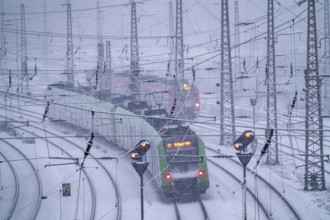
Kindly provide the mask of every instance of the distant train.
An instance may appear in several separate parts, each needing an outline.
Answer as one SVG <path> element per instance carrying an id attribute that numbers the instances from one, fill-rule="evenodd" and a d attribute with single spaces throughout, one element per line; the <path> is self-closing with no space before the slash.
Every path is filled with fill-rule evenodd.
<path id="1" fill-rule="evenodd" d="M 139 76 L 140 96 L 141 100 L 145 101 L 150 109 L 164 109 L 168 115 L 180 115 L 181 118 L 190 119 L 196 118 L 200 111 L 200 102 L 199 91 L 196 86 L 185 83 L 179 87 L 174 79 L 163 79 L 152 76 Z M 131 80 L 128 73 L 97 74 L 92 72 L 86 74 L 86 84 L 90 87 L 96 87 L 100 90 L 110 91 L 112 96 L 121 96 L 131 94 L 130 85 L 131 87 Z M 177 106 L 173 109 L 173 105 Z"/>
<path id="2" fill-rule="evenodd" d="M 162 192 L 167 196 L 187 194 L 199 194 L 204 193 L 209 187 L 209 178 L 206 160 L 205 159 L 205 147 L 203 141 L 187 126 L 183 124 L 179 124 L 172 120 L 149 116 L 145 119 L 124 108 L 120 107 L 124 99 L 121 97 L 114 97 L 111 101 L 105 91 L 97 92 L 92 89 L 84 87 L 74 87 L 68 84 L 59 83 L 49 85 L 46 90 L 45 94 L 49 103 L 48 118 L 53 119 L 63 120 L 67 123 L 75 125 L 88 130 L 92 130 L 92 125 L 94 125 L 94 132 L 128 151 L 130 151 L 141 139 L 148 139 L 151 143 L 151 147 L 145 157 L 150 164 L 148 168 Z"/>

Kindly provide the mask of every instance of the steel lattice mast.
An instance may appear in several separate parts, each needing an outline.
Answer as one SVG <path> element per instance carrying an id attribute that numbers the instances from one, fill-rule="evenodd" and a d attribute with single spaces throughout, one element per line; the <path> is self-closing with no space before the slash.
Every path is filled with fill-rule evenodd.
<path id="1" fill-rule="evenodd" d="M 139 66 L 139 53 L 138 40 L 137 23 L 136 6 L 136 2 L 133 1 L 135 0 L 130 0 L 131 8 L 131 32 L 130 59 L 130 63 L 131 79 L 132 83 L 130 87 L 132 95 L 139 97 L 140 89 L 139 83 L 138 79 L 140 71 Z"/>
<path id="2" fill-rule="evenodd" d="M 43 45 L 44 62 L 45 66 L 48 62 L 48 39 L 47 32 L 48 34 L 47 15 L 47 10 L 46 3 L 47 2 L 43 1 L 43 22 L 44 28 L 43 26 L 45 35 L 43 38 Z"/>
<path id="3" fill-rule="evenodd" d="M 274 38 L 275 40 L 274 29 L 274 4 L 273 0 L 268 0 L 268 10 L 267 17 L 268 15 L 267 21 L 268 25 L 267 26 L 267 57 L 266 72 L 267 94 L 267 128 L 275 130 L 274 136 L 276 137 L 274 142 L 275 148 L 271 147 L 268 148 L 267 160 L 267 164 L 279 164 L 278 157 L 278 152 L 277 119 L 277 108 L 276 91 L 276 87 L 275 54 L 275 45 Z"/>
<path id="4" fill-rule="evenodd" d="M 67 82 L 74 85 L 74 73 L 73 54 L 73 48 L 72 29 L 72 21 L 71 8 L 71 4 L 69 0 L 67 3 L 67 54 L 66 52 L 67 60 L 66 72 L 67 76 Z"/>
<path id="5" fill-rule="evenodd" d="M 170 73 L 173 67 L 173 63 L 174 47 L 174 37 L 173 39 L 174 33 L 174 24 L 173 7 L 173 2 L 171 1 L 169 1 L 169 34 L 170 38 L 169 40 L 170 52 L 169 56 L 170 54 L 169 62 L 168 73 Z"/>
<path id="6" fill-rule="evenodd" d="M 235 114 L 234 107 L 233 84 L 232 68 L 231 55 L 230 34 L 229 21 L 229 15 L 228 0 L 222 0 L 221 3 L 222 7 L 221 8 L 221 69 L 220 76 L 221 80 L 220 85 L 220 145 L 228 144 L 232 144 L 235 139 Z"/>
<path id="7" fill-rule="evenodd" d="M 106 73 L 110 73 L 111 71 L 111 67 L 112 69 L 111 64 L 111 42 L 107 40 L 106 43 L 106 66 L 105 64 L 106 69 Z"/>
<path id="8" fill-rule="evenodd" d="M 112 73 L 111 72 L 111 43 L 108 39 L 106 42 L 106 58 L 105 73 L 110 77 L 105 77 L 107 80 L 104 84 L 109 92 L 109 96 L 111 97 L 112 96 L 112 92 L 111 81 L 112 81 L 111 76 Z"/>
<path id="9" fill-rule="evenodd" d="M 330 75 L 330 19 L 329 4 L 329 0 L 324 0 L 324 41 L 325 39 L 324 46 L 324 54 L 325 62 L 323 75 Z M 324 80 L 324 91 L 325 93 L 324 100 L 327 100 L 329 96 L 328 97 L 328 93 L 330 90 L 330 80 L 326 78 Z M 330 111 L 330 106 L 329 103 L 327 107 L 329 108 L 328 111 Z"/>
<path id="10" fill-rule="evenodd" d="M 21 78 L 20 76 L 21 82 L 21 92 L 24 93 L 29 94 L 29 76 L 27 66 L 28 66 L 27 61 L 27 44 L 26 35 L 25 16 L 25 9 L 24 4 L 21 4 Z"/>
<path id="11" fill-rule="evenodd" d="M 3 0 L 1 0 L 1 28 L 2 28 L 1 33 L 1 38 L 0 59 L 0 73 L 2 73 L 3 72 L 2 61 L 4 55 L 5 49 L 5 45 L 4 28 L 4 7 Z"/>
<path id="12" fill-rule="evenodd" d="M 305 185 L 304 190 L 325 190 L 325 184 L 323 152 L 323 121 L 321 109 L 321 82 L 319 74 L 317 40 L 316 16 L 315 7 L 315 0 L 308 0 L 308 16 L 307 23 L 308 21 L 307 44 L 307 69 L 305 72 L 306 94 L 306 107 L 305 130 L 306 128 L 305 136 Z"/>
<path id="13" fill-rule="evenodd" d="M 184 47 L 183 42 L 183 25 L 182 6 L 182 0 L 176 0 L 176 21 L 175 40 L 175 73 L 177 81 L 179 85 L 183 83 L 184 79 L 184 58 L 183 51 Z"/>
<path id="14" fill-rule="evenodd" d="M 239 45 L 240 41 L 239 24 L 239 6 L 238 1 L 235 1 L 235 45 L 238 45 Z M 238 46 L 235 49 L 235 76 L 238 77 L 240 76 L 241 72 L 241 64 L 240 51 L 240 47 Z M 241 90 L 241 87 L 240 88 Z"/>
<path id="15" fill-rule="evenodd" d="M 102 32 L 101 21 L 101 17 L 100 4 L 98 0 L 97 3 L 97 40 L 98 56 L 97 71 L 99 71 L 99 73 L 103 73 L 104 71 L 105 66 L 104 57 L 104 44 L 102 41 Z"/>

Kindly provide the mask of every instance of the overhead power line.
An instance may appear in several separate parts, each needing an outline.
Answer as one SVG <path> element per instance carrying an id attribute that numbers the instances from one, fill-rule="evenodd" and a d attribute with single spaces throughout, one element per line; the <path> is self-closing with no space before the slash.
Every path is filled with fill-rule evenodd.
<path id="1" fill-rule="evenodd" d="M 100 7 L 100 9 L 114 8 L 119 7 L 126 7 L 130 4 L 129 3 L 125 3 L 123 4 L 109 5 Z M 97 10 L 97 7 L 90 7 L 92 8 L 88 8 L 76 9 L 72 10 L 72 12 L 79 12 L 90 11 Z M 53 14 L 62 13 L 66 13 L 66 10 L 55 10 L 53 11 L 47 11 L 47 14 Z M 37 12 L 29 12 L 25 14 L 28 15 L 38 15 L 38 14 L 42 15 L 45 13 L 40 11 L 41 12 L 35 11 Z M 20 15 L 20 13 L 15 13 L 17 12 L 7 13 L 9 12 L 3 14 L 7 15 L 5 16 L 12 15 Z M 142 1 L 138 1 L 135 3 L 143 3 L 147 1 L 148 0 L 144 0 Z"/>

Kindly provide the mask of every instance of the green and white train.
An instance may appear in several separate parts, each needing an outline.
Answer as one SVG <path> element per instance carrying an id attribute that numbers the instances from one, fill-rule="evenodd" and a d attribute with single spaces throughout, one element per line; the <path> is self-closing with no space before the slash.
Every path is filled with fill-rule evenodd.
<path id="1" fill-rule="evenodd" d="M 204 143 L 189 127 L 182 124 L 170 125 L 172 121 L 150 116 L 148 117 L 141 117 L 128 110 L 123 103 L 127 102 L 128 98 L 119 97 L 110 99 L 106 92 L 93 91 L 86 88 L 80 88 L 67 84 L 58 83 L 49 85 L 45 92 L 46 97 L 49 104 L 49 108 L 47 116 L 49 119 L 62 120 L 70 124 L 89 130 L 93 129 L 96 134 L 104 137 L 109 141 L 130 152 L 138 142 L 143 139 L 148 139 L 151 143 L 151 147 L 144 159 L 150 163 L 148 169 L 153 176 L 162 192 L 167 196 L 187 194 L 193 194 L 197 195 L 205 192 L 209 187 L 209 178 L 206 160 Z"/>

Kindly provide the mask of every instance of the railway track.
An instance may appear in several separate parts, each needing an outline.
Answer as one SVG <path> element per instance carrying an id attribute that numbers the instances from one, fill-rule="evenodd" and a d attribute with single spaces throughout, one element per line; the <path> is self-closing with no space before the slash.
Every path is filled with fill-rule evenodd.
<path id="1" fill-rule="evenodd" d="M 218 163 L 214 161 L 209 159 L 208 162 L 210 164 L 211 164 L 219 169 L 231 178 L 241 187 L 242 184 L 240 179 L 229 170 L 222 166 Z M 251 188 L 247 186 L 247 188 L 246 186 L 247 191 L 252 198 L 256 201 L 258 205 L 261 209 L 264 214 L 265 218 L 270 219 L 271 219 L 271 215 L 270 214 L 267 210 L 265 205 L 260 201 L 251 189 Z"/>
<path id="2" fill-rule="evenodd" d="M 174 199 L 173 198 L 173 203 L 175 211 L 175 215 L 177 220 L 181 220 L 190 219 L 192 215 L 193 216 L 197 218 L 195 219 L 201 219 L 208 220 L 208 214 L 203 202 L 202 201 L 200 197 L 197 197 L 195 202 L 185 203 L 179 202 Z"/>
<path id="3" fill-rule="evenodd" d="M 114 206 L 117 210 L 116 220 L 117 218 L 117 220 L 121 219 L 121 204 L 120 193 L 114 179 L 110 173 L 106 168 L 96 157 L 91 154 L 90 153 L 90 157 L 97 163 L 97 166 L 100 166 L 102 171 L 103 170 L 106 174 L 106 175 L 111 181 L 111 182 L 115 189 L 115 193 L 117 198 L 116 203 Z M 91 214 L 90 219 L 96 219 L 96 202 L 95 189 L 93 186 L 91 178 L 90 178 L 85 169 L 82 169 L 82 170 L 87 178 L 88 181 L 91 188 L 92 196 L 92 203 Z M 85 149 L 81 147 L 77 144 L 71 141 L 61 137 L 55 133 L 54 132 L 46 131 L 47 133 L 53 135 L 51 136 L 60 138 L 68 143 L 73 146 L 77 148 L 82 152 L 84 152 Z M 48 143 L 52 145 L 58 149 L 66 153 L 70 158 L 74 158 L 73 156 L 66 151 L 61 147 L 57 145 L 53 142 L 48 140 Z M 41 136 L 36 134 L 36 132 L 31 132 L 25 129 L 21 128 L 20 129 L 26 133 L 28 133 L 41 139 L 45 139 Z M 40 120 L 40 118 L 30 114 L 19 112 L 22 116 L 23 115 L 34 118 L 34 120 Z M 29 127 L 39 130 L 40 132 L 44 132 L 44 130 L 38 127 L 33 125 L 33 123 L 30 123 Z M 39 114 L 31 111 L 25 110 L 23 110 L 35 114 Z M 81 153 L 82 156 L 84 154 L 82 153 Z"/>
<path id="4" fill-rule="evenodd" d="M 40 209 L 42 196 L 42 186 L 41 179 L 38 172 L 34 166 L 31 162 L 22 151 L 9 142 L 2 139 L 0 139 L 1 142 L 5 144 L 2 145 L 2 152 L 6 152 L 9 155 L 15 155 L 15 159 L 19 159 L 25 162 L 25 166 L 17 164 L 15 170 L 17 172 L 17 176 L 15 178 L 16 180 L 15 186 L 16 190 L 14 198 L 14 202 L 11 206 L 11 208 L 8 214 L 8 219 L 14 218 L 23 219 L 28 217 L 30 219 L 36 219 L 38 215 Z M 33 184 L 36 188 L 37 195 L 34 195 L 32 200 L 26 200 L 25 198 L 31 197 L 31 193 L 30 188 Z M 30 206 L 34 206 L 31 211 L 26 208 Z M 11 149 L 4 149 L 6 145 Z M 11 160 L 8 156 L 6 160 Z M 33 179 L 30 177 L 32 176 L 36 177 Z M 29 169 L 33 171 L 27 172 Z M 21 177 L 20 179 L 16 179 L 16 178 Z M 18 183 L 18 188 L 16 187 Z M 30 175 L 26 174 L 29 173 Z M 2 154 L 5 155 L 5 153 Z"/>
<path id="5" fill-rule="evenodd" d="M 301 220 L 302 218 L 298 212 L 296 210 L 284 196 L 281 192 L 280 192 L 271 184 L 262 177 L 254 172 L 255 171 L 248 168 L 247 167 L 247 171 L 254 175 L 269 189 L 273 192 L 273 194 L 277 195 L 278 198 L 277 198 L 279 202 L 276 203 L 278 203 L 280 202 L 292 213 L 292 217 L 295 219 Z M 266 210 L 266 206 L 269 211 L 270 209 L 269 205 L 268 208 L 265 204 L 261 205 L 261 201 L 259 201 L 259 206 L 260 204 L 263 210 L 264 208 L 264 214 L 265 212 L 269 213 L 268 215 L 269 218 L 273 218 L 273 214 L 270 210 L 269 212 L 267 211 Z M 241 167 L 241 164 L 235 160 L 231 158 L 229 158 L 225 161 L 229 161 L 237 166 Z M 214 153 L 218 154 L 219 153 L 215 150 L 209 147 L 206 147 L 206 149 Z M 229 170 L 233 170 L 231 166 L 229 165 L 226 169 L 230 172 Z M 215 164 L 212 160 L 208 160 L 213 164 Z M 239 176 L 240 175 L 239 173 L 235 176 Z M 275 199 L 274 196 L 272 199 L 276 200 Z M 267 198 L 264 199 L 267 200 Z M 221 165 L 216 165 L 219 166 Z"/>
<path id="6" fill-rule="evenodd" d="M 298 212 L 295 209 L 289 202 L 287 199 L 285 199 L 281 192 L 280 192 L 263 178 L 259 175 L 256 175 L 253 170 L 248 169 L 248 171 L 252 173 L 254 176 L 255 174 L 257 178 L 261 180 L 261 181 L 267 188 L 271 189 L 273 193 L 277 196 L 280 202 L 284 204 L 292 214 L 294 219 L 302 219 Z M 193 127 L 205 130 L 212 132 L 217 133 L 220 131 L 220 127 L 216 127 L 216 125 L 208 125 L 194 124 Z M 229 161 L 241 167 L 240 163 L 233 159 L 229 158 Z M 219 152 L 211 148 L 206 146 L 206 149 L 212 152 L 213 153 L 218 154 Z M 272 218 L 272 212 L 268 212 L 268 218 Z M 213 160 L 209 160 L 210 163 L 214 164 Z M 302 159 L 296 156 L 295 155 L 296 159 Z M 262 206 L 267 207 L 266 205 L 262 205 Z M 282 153 L 287 153 L 283 151 Z M 287 148 L 289 148 L 288 145 Z"/>
<path id="7" fill-rule="evenodd" d="M 300 154 L 304 154 L 305 152 L 301 150 L 295 148 L 291 148 L 289 145 L 282 143 L 278 143 L 281 147 L 281 149 L 278 149 L 279 153 L 286 155 L 289 155 L 296 160 L 304 163 L 305 161 L 303 158 L 298 156 Z M 193 127 L 205 129 L 212 132 L 217 133 L 219 133 L 220 129 L 220 127 L 216 127 L 216 125 L 208 125 L 194 124 Z M 267 139 L 262 136 L 258 136 L 258 140 L 261 141 L 265 142 L 266 140 Z M 251 126 L 250 125 L 248 122 L 240 121 L 240 125 L 242 126 L 247 125 Z M 330 175 L 329 167 L 328 169 L 326 165 L 325 166 L 325 173 L 329 175 Z M 303 138 L 299 137 L 296 138 L 303 140 Z M 294 153 L 293 155 L 292 153 L 292 149 Z M 283 148 L 287 150 L 286 151 L 284 150 L 283 149 Z M 317 165 L 315 165 L 319 167 L 321 166 Z"/>
<path id="8" fill-rule="evenodd" d="M 15 188 L 14 191 L 13 199 L 12 203 L 7 212 L 3 211 L 3 213 L 0 213 L 0 218 L 6 219 L 10 219 L 13 214 L 14 210 L 16 207 L 18 201 L 19 191 L 19 185 L 17 173 L 15 170 L 13 165 L 12 164 L 3 153 L 0 152 L 0 155 L 3 159 L 6 164 L 8 164 L 9 167 L 13 175 Z M 1 190 L 3 190 L 2 186 L 1 185 Z M 3 209 L 5 209 L 4 207 Z"/>

